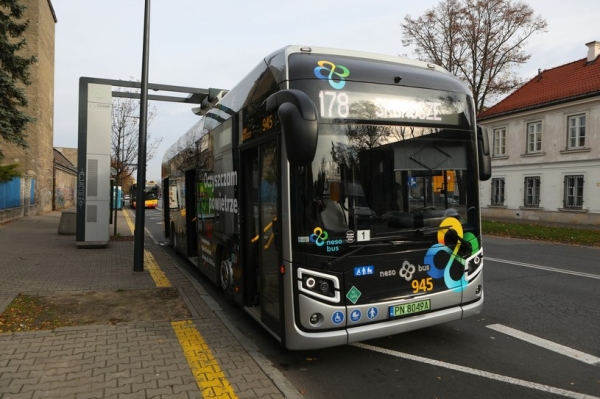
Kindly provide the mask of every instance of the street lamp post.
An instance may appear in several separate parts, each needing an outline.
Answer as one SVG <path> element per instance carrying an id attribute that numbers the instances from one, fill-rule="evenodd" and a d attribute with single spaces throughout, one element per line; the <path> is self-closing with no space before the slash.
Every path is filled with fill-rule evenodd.
<path id="1" fill-rule="evenodd" d="M 144 202 L 146 175 L 146 151 L 147 123 L 148 89 L 149 40 L 150 24 L 150 0 L 145 0 L 144 26 L 142 64 L 142 73 L 140 107 L 140 120 L 139 139 L 137 185 L 136 197 L 140 199 L 136 208 L 135 228 L 134 237 L 134 271 L 144 271 L 144 248 L 145 210 Z"/>
<path id="2" fill-rule="evenodd" d="M 121 179 L 121 183 L 122 205 L 122 212 L 124 212 L 125 205 L 124 196 L 125 195 L 124 188 L 124 184 L 125 156 L 125 138 L 123 134 L 122 141 L 121 163 L 120 168 L 121 173 L 120 175 Z"/>

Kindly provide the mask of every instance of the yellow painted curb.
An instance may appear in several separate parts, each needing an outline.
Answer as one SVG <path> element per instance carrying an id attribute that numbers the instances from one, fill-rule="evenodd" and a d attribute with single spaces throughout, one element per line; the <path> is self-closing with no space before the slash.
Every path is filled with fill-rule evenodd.
<path id="1" fill-rule="evenodd" d="M 204 398 L 220 398 L 235 399 L 237 396 L 220 368 L 209 347 L 205 342 L 193 324 L 191 320 L 185 320 L 171 323 L 177 337 L 187 359 L 188 363 L 201 391 Z"/>

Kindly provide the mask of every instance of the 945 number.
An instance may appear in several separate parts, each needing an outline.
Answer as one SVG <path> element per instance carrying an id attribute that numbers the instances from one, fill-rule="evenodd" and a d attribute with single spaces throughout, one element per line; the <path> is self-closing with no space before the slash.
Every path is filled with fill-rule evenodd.
<path id="1" fill-rule="evenodd" d="M 263 132 L 267 131 L 273 128 L 274 124 L 273 115 L 269 115 L 264 118 L 263 117 L 262 124 Z"/>
<path id="2" fill-rule="evenodd" d="M 423 292 L 427 292 L 433 290 L 433 285 L 432 278 L 424 278 L 426 279 L 414 280 L 410 283 L 413 289 L 413 293 Z"/>

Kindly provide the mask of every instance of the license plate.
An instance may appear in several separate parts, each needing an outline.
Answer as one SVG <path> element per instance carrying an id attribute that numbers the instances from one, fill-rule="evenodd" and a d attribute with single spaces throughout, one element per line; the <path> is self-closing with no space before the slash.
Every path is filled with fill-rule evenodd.
<path id="1" fill-rule="evenodd" d="M 394 305 L 389 307 L 389 311 L 390 317 L 399 317 L 409 315 L 426 311 L 431 309 L 430 300 L 429 299 L 425 300 L 419 301 L 403 304 Z"/>

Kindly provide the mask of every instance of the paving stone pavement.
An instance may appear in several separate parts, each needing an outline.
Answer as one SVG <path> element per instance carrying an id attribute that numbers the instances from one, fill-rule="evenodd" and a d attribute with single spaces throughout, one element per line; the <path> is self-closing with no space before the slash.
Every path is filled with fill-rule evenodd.
<path id="1" fill-rule="evenodd" d="M 187 357 L 172 321 L 146 321 L 105 325 L 75 326 L 35 332 L 0 333 L 0 399 L 37 398 L 188 398 L 216 397 L 225 398 L 302 398 L 300 394 L 275 367 L 258 352 L 257 348 L 231 325 L 216 303 L 195 280 L 173 262 L 166 250 L 146 236 L 144 245 L 173 286 L 178 289 L 192 316 L 190 320 L 204 342 L 206 351 L 196 350 L 201 359 L 214 358 L 214 365 L 197 367 Z M 155 288 L 155 283 L 148 271 L 133 272 L 133 241 L 111 241 L 106 249 L 76 249 L 74 236 L 57 234 L 61 212 L 54 212 L 28 217 L 0 226 L 0 313 L 19 293 L 41 295 Z M 212 386 L 217 371 L 221 372 L 231 389 L 227 391 Z M 117 223 L 126 236 L 127 222 L 120 211 Z"/>

